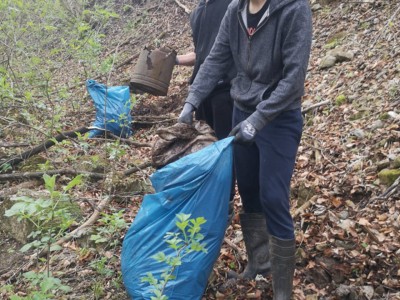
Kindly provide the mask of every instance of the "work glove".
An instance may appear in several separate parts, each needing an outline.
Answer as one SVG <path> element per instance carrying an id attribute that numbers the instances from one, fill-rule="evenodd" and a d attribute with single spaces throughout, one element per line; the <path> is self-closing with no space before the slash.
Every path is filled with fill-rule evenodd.
<path id="1" fill-rule="evenodd" d="M 254 142 L 257 131 L 253 125 L 249 122 L 246 119 L 235 126 L 231 131 L 229 135 L 230 136 L 234 136 L 234 142 L 245 145 L 249 145 Z"/>
<path id="2" fill-rule="evenodd" d="M 185 103 L 183 108 L 180 114 L 178 119 L 178 123 L 184 123 L 190 125 L 193 123 L 193 112 L 195 109 L 195 108 L 192 104 L 188 103 Z"/>

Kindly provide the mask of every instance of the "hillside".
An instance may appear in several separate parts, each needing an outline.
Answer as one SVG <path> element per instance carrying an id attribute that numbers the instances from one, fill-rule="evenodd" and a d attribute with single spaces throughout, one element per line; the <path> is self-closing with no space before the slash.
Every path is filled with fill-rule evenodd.
<path id="1" fill-rule="evenodd" d="M 107 72 L 89 68 L 82 61 L 66 55 L 62 66 L 55 69 L 50 93 L 37 95 L 29 103 L 27 94 L 30 78 L 12 83 L 16 86 L 26 84 L 25 95 L 14 94 L 13 100 L 4 93 L 10 89 L 6 81 L 0 81 L 1 106 L 0 133 L 0 214 L 10 207 L 10 197 L 24 196 L 28 199 L 41 199 L 50 192 L 43 182 L 43 169 L 49 174 L 59 174 L 53 187 L 74 204 L 74 222 L 65 224 L 64 233 L 80 233 L 73 236 L 58 235 L 55 241 L 59 247 L 48 256 L 37 257 L 33 247 L 23 254 L 17 250 L 31 241 L 24 236 L 28 226 L 24 221 L 9 225 L 9 218 L 2 216 L 0 232 L 0 299 L 31 299 L 34 290 L 40 290 L 34 279 L 23 277 L 21 273 L 29 271 L 43 272 L 48 269 L 72 290 L 65 293 L 59 285 L 52 283 L 58 299 L 127 299 L 121 278 L 119 257 L 124 234 L 137 213 L 144 195 L 152 192 L 148 178 L 155 170 L 150 165 L 151 148 L 157 136 L 157 129 L 174 124 L 187 94 L 190 67 L 175 66 L 167 96 L 133 95 L 133 135 L 126 139 L 117 140 L 99 138 L 89 139 L 73 134 L 66 138 L 66 134 L 91 125 L 96 112 L 85 88 L 86 79 L 94 79 L 109 86 L 126 85 L 143 46 L 168 47 L 182 54 L 193 50 L 187 13 L 197 5 L 195 0 L 161 0 L 157 2 L 146 0 L 121 0 L 109 6 L 119 17 L 112 17 L 106 25 L 100 28 L 102 48 L 97 58 L 107 64 Z M 304 131 L 292 184 L 292 204 L 298 250 L 293 299 L 400 299 L 400 180 L 400 4 L 397 0 L 358 1 L 330 0 L 312 0 L 314 35 L 303 103 Z M 244 248 L 238 214 L 242 208 L 238 194 L 235 198 L 235 218 L 227 230 L 220 257 L 216 263 L 203 299 L 270 299 L 272 291 L 269 278 L 251 282 L 230 282 L 225 279 L 228 269 L 241 270 L 245 262 Z M 33 156 L 6 167 L 10 160 L 52 138 L 59 137 L 58 142 L 46 147 Z M 93 174 L 71 189 L 64 189 L 77 174 L 76 170 Z M 60 100 L 51 93 L 62 90 L 68 95 Z M 80 11 L 68 1 L 71 13 Z M 92 219 L 95 223 L 81 227 Z M 43 245 L 52 244 L 44 239 Z M 55 45 L 48 43 L 48 50 Z"/>

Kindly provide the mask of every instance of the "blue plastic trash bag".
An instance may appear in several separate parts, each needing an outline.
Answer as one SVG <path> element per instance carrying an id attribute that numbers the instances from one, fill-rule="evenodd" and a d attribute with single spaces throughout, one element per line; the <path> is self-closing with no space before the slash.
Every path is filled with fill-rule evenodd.
<path id="1" fill-rule="evenodd" d="M 152 175 L 151 179 L 155 192 L 144 197 L 141 207 L 123 242 L 121 258 L 122 273 L 124 284 L 129 295 L 133 300 L 152 299 L 154 287 L 147 282 L 142 282 L 143 278 L 150 273 L 157 279 L 161 279 L 161 274 L 165 271 L 170 269 L 166 263 L 156 261 L 152 256 L 162 251 L 167 255 L 174 255 L 175 250 L 169 247 L 164 238 L 168 232 L 180 232 L 176 225 L 177 220 L 176 215 L 180 213 L 191 214 L 190 219 L 201 217 L 206 218 L 206 223 L 202 224 L 200 232 L 204 237 L 203 242 L 208 253 L 200 252 L 192 252 L 182 259 L 182 264 L 177 266 L 173 274 L 177 277 L 169 281 L 163 294 L 171 300 L 192 300 L 201 299 L 214 263 L 218 257 L 224 236 L 228 218 L 228 206 L 232 183 L 232 171 L 233 167 L 232 158 L 233 138 L 229 137 L 214 143 L 196 152 L 186 156 L 160 169 Z"/>
<path id="2" fill-rule="evenodd" d="M 132 118 L 130 113 L 131 109 L 129 86 L 120 86 L 108 87 L 93 80 L 86 80 L 86 86 L 89 93 L 94 102 L 96 110 L 96 118 L 92 126 L 93 127 L 107 130 L 118 136 L 126 138 L 132 134 L 130 125 L 132 121 Z M 94 129 L 89 132 L 89 137 L 93 137 L 101 134 L 105 131 Z"/>

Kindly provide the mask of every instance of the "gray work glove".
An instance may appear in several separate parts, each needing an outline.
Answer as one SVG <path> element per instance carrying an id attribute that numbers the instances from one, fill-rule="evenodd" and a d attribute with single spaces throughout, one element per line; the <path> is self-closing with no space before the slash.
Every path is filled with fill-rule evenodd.
<path id="1" fill-rule="evenodd" d="M 253 125 L 249 122 L 246 119 L 235 126 L 231 131 L 229 135 L 230 136 L 234 136 L 234 142 L 245 145 L 249 145 L 254 142 L 257 131 Z"/>
<path id="2" fill-rule="evenodd" d="M 195 109 L 195 108 L 192 104 L 188 103 L 185 103 L 183 108 L 180 114 L 178 119 L 178 123 L 184 123 L 190 125 L 193 123 L 193 113 Z"/>

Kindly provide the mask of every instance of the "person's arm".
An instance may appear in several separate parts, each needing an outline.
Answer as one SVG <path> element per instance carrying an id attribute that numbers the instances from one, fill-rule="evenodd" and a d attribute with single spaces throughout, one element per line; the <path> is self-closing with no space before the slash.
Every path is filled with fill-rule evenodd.
<path id="1" fill-rule="evenodd" d="M 207 57 L 201 66 L 192 84 L 189 89 L 189 93 L 187 97 L 183 108 L 179 116 L 178 121 L 180 123 L 192 124 L 193 120 L 193 113 L 207 96 L 214 88 L 217 84 L 219 79 L 223 77 L 226 72 L 233 63 L 233 60 L 229 44 L 229 19 L 226 14 L 222 22 L 217 37 L 209 55 Z"/>
<path id="2" fill-rule="evenodd" d="M 175 63 L 176 65 L 189 66 L 195 66 L 196 56 L 195 52 L 190 52 L 182 55 L 178 55 L 177 54 Z"/>
<path id="3" fill-rule="evenodd" d="M 229 42 L 230 34 L 230 22 L 232 18 L 233 11 L 232 6 L 232 2 L 221 23 L 216 39 L 210 52 L 201 66 L 194 80 L 189 89 L 189 93 L 185 102 L 190 104 L 197 109 L 201 103 L 210 93 L 215 87 L 220 79 L 223 78 L 232 65 L 234 64 Z"/>

